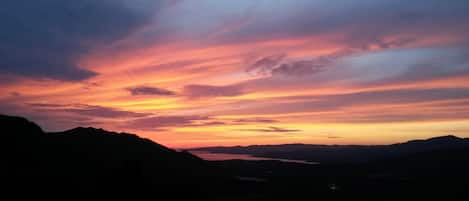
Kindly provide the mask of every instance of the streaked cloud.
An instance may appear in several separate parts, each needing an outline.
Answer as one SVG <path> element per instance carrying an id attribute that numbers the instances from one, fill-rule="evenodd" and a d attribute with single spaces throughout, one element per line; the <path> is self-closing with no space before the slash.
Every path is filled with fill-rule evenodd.
<path id="1" fill-rule="evenodd" d="M 187 96 L 195 98 L 206 97 L 223 97 L 238 96 L 243 94 L 244 93 L 241 87 L 236 85 L 219 86 L 205 85 L 187 85 L 184 87 L 184 91 L 183 93 Z"/>
<path id="2" fill-rule="evenodd" d="M 64 105 L 60 104 L 40 103 L 30 103 L 29 105 L 34 107 L 45 112 L 54 112 L 52 111 L 70 113 L 82 116 L 100 118 L 134 118 L 143 117 L 151 115 L 151 113 L 141 113 L 121 110 L 119 109 L 94 105 L 78 104 L 68 104 Z"/>
<path id="3" fill-rule="evenodd" d="M 290 129 L 277 127 L 271 126 L 270 127 L 257 129 L 239 129 L 238 131 L 258 132 L 275 133 L 290 133 L 299 132 L 302 130 L 294 129 Z"/>
<path id="4" fill-rule="evenodd" d="M 257 60 L 252 64 L 251 64 L 249 68 L 246 69 L 247 72 L 254 72 L 262 74 L 270 74 L 272 70 L 273 69 L 280 64 L 283 59 L 285 59 L 286 55 L 284 54 L 273 54 L 275 55 L 266 56 L 261 58 Z"/>
<path id="5" fill-rule="evenodd" d="M 174 127 L 189 126 L 193 124 L 197 121 L 203 120 L 207 120 L 208 118 L 209 117 L 197 116 L 155 116 L 151 117 L 141 118 L 129 121 L 125 123 L 124 127 L 130 128 L 138 130 L 152 130 L 157 131 L 163 129 L 169 128 L 170 127 Z"/>
<path id="6" fill-rule="evenodd" d="M 126 111 L 121 110 L 113 108 L 99 106 L 89 105 L 79 105 L 79 106 L 75 108 L 71 108 L 63 109 L 63 111 L 74 113 L 84 116 L 96 117 L 107 118 L 138 117 L 142 117 L 150 115 L 149 113 L 141 113 Z"/>
<path id="7" fill-rule="evenodd" d="M 237 119 L 232 122 L 242 124 L 257 123 L 276 123 L 277 121 L 278 120 L 263 118 L 246 118 L 242 119 Z"/>
<path id="8" fill-rule="evenodd" d="M 176 93 L 172 91 L 155 87 L 143 86 L 138 86 L 136 87 L 128 88 L 127 90 L 133 95 L 135 96 L 140 95 L 149 95 L 166 96 L 175 95 Z"/>

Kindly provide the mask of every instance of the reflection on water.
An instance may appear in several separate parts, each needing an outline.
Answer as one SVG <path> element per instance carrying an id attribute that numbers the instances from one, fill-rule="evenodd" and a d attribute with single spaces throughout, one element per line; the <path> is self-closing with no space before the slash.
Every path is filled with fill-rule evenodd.
<path id="1" fill-rule="evenodd" d="M 294 160 L 284 159 L 274 158 L 256 157 L 251 155 L 243 154 L 234 154 L 218 153 L 214 153 L 203 151 L 191 151 L 189 152 L 205 160 L 211 161 L 232 160 L 274 160 L 284 162 L 297 163 L 313 165 L 320 164 L 316 162 L 312 162 L 301 160 Z"/>

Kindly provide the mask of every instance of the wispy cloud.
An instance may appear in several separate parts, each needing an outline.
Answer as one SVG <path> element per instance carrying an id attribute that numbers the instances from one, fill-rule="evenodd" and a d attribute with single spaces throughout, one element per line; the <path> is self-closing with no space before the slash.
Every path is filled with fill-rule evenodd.
<path id="1" fill-rule="evenodd" d="M 272 70 L 278 66 L 285 59 L 287 55 L 285 54 L 273 54 L 275 55 L 271 55 L 260 58 L 257 60 L 246 69 L 247 72 L 254 72 L 260 74 L 270 74 Z"/>
<path id="2" fill-rule="evenodd" d="M 278 122 L 277 120 L 265 118 L 244 118 L 242 119 L 237 119 L 233 121 L 233 123 L 238 124 L 243 124 L 260 123 L 274 123 Z"/>
<path id="3" fill-rule="evenodd" d="M 61 112 L 70 113 L 82 116 L 101 118 L 134 118 L 143 117 L 151 115 L 151 113 L 143 113 L 127 111 L 114 108 L 94 105 L 78 104 L 61 104 L 39 103 L 30 103 L 29 105 L 42 111 L 51 112 Z"/>
<path id="4" fill-rule="evenodd" d="M 203 85 L 186 85 L 184 88 L 184 92 L 183 92 L 186 96 L 194 98 L 209 97 L 223 97 L 238 96 L 244 94 L 243 90 L 240 86 L 234 85 L 221 86 Z"/>
<path id="5" fill-rule="evenodd" d="M 123 127 L 139 130 L 158 130 L 165 129 L 173 127 L 181 127 L 186 126 L 199 125 L 195 122 L 203 120 L 207 120 L 210 118 L 203 116 L 151 116 L 153 117 L 148 117 L 131 120 L 125 123 Z"/>
<path id="6" fill-rule="evenodd" d="M 164 96 L 168 96 L 175 95 L 176 93 L 172 91 L 165 89 L 155 87 L 143 86 L 136 86 L 138 87 L 127 88 L 127 89 L 131 94 L 135 96 L 142 95 L 151 95 Z"/>
<path id="7" fill-rule="evenodd" d="M 235 131 L 241 131 L 254 132 L 258 132 L 275 133 L 289 133 L 300 132 L 303 130 L 295 129 L 290 129 L 277 127 L 271 126 L 270 127 L 257 129 L 238 129 Z"/>

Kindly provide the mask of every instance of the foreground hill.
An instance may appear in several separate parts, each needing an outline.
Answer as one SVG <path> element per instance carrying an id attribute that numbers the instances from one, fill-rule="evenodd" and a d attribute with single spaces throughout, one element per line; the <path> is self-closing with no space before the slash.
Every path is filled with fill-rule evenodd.
<path id="1" fill-rule="evenodd" d="M 204 161 L 185 152 L 177 152 L 146 139 L 131 134 L 110 132 L 101 129 L 89 128 L 79 128 L 57 133 L 46 133 L 37 125 L 23 118 L 0 115 L 0 122 L 1 133 L 0 148 L 1 163 L 0 168 L 0 179 L 2 195 L 9 193 L 16 196 L 24 196 L 33 195 L 40 198 L 48 198 L 65 196 L 65 200 L 82 196 L 87 199 L 96 196 L 107 198 L 135 198 L 151 196 L 163 197 L 170 196 L 174 199 L 190 198 L 190 200 L 207 200 L 207 192 L 216 181 L 210 176 L 216 175 Z"/>

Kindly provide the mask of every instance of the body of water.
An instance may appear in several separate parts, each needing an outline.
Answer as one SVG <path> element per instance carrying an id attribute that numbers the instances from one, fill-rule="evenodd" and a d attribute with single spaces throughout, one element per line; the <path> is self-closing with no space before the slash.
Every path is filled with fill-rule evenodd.
<path id="1" fill-rule="evenodd" d="M 233 160 L 251 160 L 255 161 L 268 160 L 272 160 L 284 162 L 297 163 L 313 165 L 316 165 L 320 163 L 316 162 L 313 162 L 301 160 L 294 160 L 286 159 L 274 158 L 258 157 L 246 154 L 233 154 L 219 153 L 215 153 L 204 151 L 191 151 L 189 152 L 205 160 L 212 161 Z"/>

